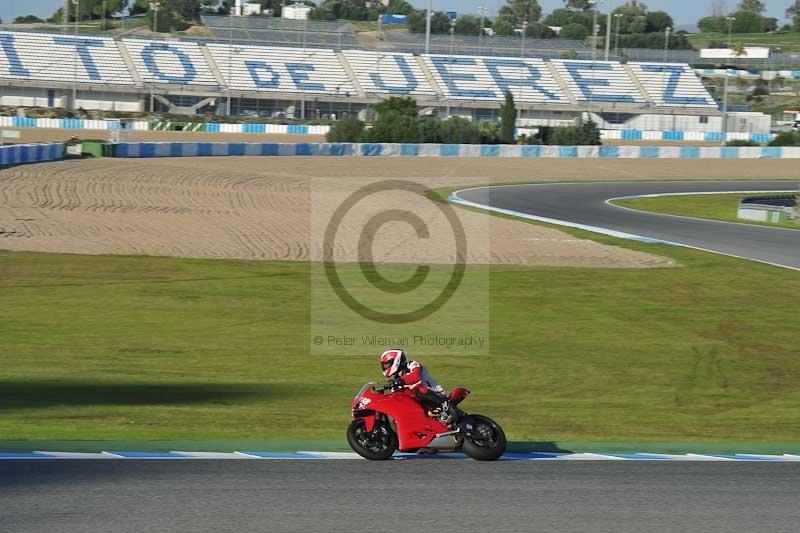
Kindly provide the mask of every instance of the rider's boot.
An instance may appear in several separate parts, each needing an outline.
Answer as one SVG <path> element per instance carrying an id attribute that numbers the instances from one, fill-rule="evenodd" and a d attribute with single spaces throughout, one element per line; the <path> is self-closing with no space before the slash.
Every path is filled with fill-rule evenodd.
<path id="1" fill-rule="evenodd" d="M 440 421 L 445 425 L 449 427 L 454 428 L 459 419 L 463 412 L 451 405 L 449 401 L 445 400 L 442 404 L 441 409 Z"/>

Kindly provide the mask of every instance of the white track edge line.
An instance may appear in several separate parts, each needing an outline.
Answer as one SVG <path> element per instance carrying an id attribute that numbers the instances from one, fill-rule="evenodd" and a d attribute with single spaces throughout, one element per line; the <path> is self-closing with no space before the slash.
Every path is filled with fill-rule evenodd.
<path id="1" fill-rule="evenodd" d="M 515 217 L 583 230 L 591 232 L 619 238 L 653 244 L 663 244 L 687 248 L 749 261 L 792 270 L 800 271 L 800 267 L 795 267 L 718 251 L 676 242 L 656 239 L 595 226 L 590 226 L 558 219 L 553 219 L 481 204 L 460 198 L 457 194 L 473 190 L 479 190 L 507 186 L 500 185 L 498 186 L 476 187 L 456 191 L 451 194 L 448 199 L 452 203 L 469 206 L 488 211 L 504 214 Z"/>

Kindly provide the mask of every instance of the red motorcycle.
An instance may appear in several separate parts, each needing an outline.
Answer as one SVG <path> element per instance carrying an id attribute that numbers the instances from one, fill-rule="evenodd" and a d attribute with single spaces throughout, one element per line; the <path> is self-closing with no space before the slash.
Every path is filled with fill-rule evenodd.
<path id="1" fill-rule="evenodd" d="M 439 421 L 437 411 L 429 411 L 416 401 L 414 392 L 405 388 L 394 391 L 390 385 L 379 386 L 372 382 L 364 385 L 354 399 L 352 408 L 353 420 L 347 430 L 348 443 L 355 452 L 368 460 L 387 460 L 398 450 L 402 452 L 432 453 L 462 451 L 475 460 L 495 461 L 504 453 L 506 446 L 506 437 L 501 427 L 491 419 L 477 414 L 463 414 L 452 429 Z M 450 404 L 454 407 L 464 400 L 471 392 L 460 387 L 453 390 L 449 397 Z"/>

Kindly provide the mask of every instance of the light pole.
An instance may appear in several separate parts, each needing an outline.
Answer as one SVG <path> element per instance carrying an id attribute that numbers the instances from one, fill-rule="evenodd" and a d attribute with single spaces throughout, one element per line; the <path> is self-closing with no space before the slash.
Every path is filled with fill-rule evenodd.
<path id="1" fill-rule="evenodd" d="M 451 64 L 453 61 L 454 51 L 455 45 L 455 41 L 454 37 L 455 33 L 455 24 L 456 24 L 455 20 L 451 20 L 450 23 L 450 50 Z"/>
<path id="2" fill-rule="evenodd" d="M 485 19 L 488 13 L 486 6 L 479 6 L 478 11 L 481 16 L 480 28 L 479 37 L 479 53 L 482 54 L 483 52 L 483 41 L 485 29 Z"/>
<path id="3" fill-rule="evenodd" d="M 524 57 L 526 40 L 526 37 L 528 25 L 528 21 L 526 19 L 523 23 L 522 34 L 521 39 L 520 58 Z"/>
<path id="4" fill-rule="evenodd" d="M 610 5 L 606 17 L 606 25 L 605 48 L 605 61 L 609 61 L 610 49 L 611 36 L 612 22 Z"/>
<path id="5" fill-rule="evenodd" d="M 593 12 L 592 44 L 592 61 L 596 61 L 597 51 L 598 27 L 597 23 L 598 15 L 598 5 L 601 0 L 589 0 L 594 7 Z"/>
<path id="6" fill-rule="evenodd" d="M 618 13 L 613 15 L 616 20 L 616 26 L 615 49 L 615 56 L 619 59 L 619 50 L 620 30 L 620 26 L 623 15 L 622 13 Z"/>
<path id="7" fill-rule="evenodd" d="M 75 50 L 75 55 L 73 59 L 73 72 L 72 95 L 72 105 L 71 107 L 74 112 L 77 108 L 77 66 L 79 58 L 77 46 Z M 74 15 L 75 21 L 74 28 L 74 34 L 77 39 L 78 33 L 78 23 L 80 15 L 80 0 L 72 0 L 72 3 L 75 7 L 75 11 Z"/>
<path id="8" fill-rule="evenodd" d="M 158 32 L 158 13 L 161 6 L 160 2 L 150 2 L 149 5 L 150 8 L 153 12 L 153 32 L 156 33 Z"/>
<path id="9" fill-rule="evenodd" d="M 728 47 L 732 49 L 732 25 L 734 21 L 735 23 L 736 18 L 731 16 L 726 17 L 726 19 L 728 23 Z"/>
<path id="10" fill-rule="evenodd" d="M 665 40 L 664 51 L 663 62 L 665 63 L 667 62 L 669 45 L 670 34 L 672 29 L 671 27 L 667 27 L 665 30 Z"/>
<path id="11" fill-rule="evenodd" d="M 426 15 L 426 26 L 425 49 L 425 54 L 430 54 L 431 30 L 432 4 L 432 0 L 428 0 Z"/>

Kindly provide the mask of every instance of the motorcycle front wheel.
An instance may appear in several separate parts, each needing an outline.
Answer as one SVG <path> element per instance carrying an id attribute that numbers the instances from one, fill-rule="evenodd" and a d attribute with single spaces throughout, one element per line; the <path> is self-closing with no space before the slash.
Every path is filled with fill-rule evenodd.
<path id="1" fill-rule="evenodd" d="M 376 421 L 372 432 L 367 431 L 364 419 L 356 419 L 351 422 L 347 431 L 347 439 L 350 446 L 356 453 L 365 458 L 371 460 L 386 460 L 390 458 L 398 448 L 398 440 L 396 435 L 387 422 L 380 420 Z"/>
<path id="2" fill-rule="evenodd" d="M 476 460 L 483 461 L 493 461 L 499 459 L 505 451 L 507 442 L 504 432 L 500 426 L 489 418 L 479 415 L 471 415 L 472 421 L 472 429 L 465 435 L 462 446 L 462 450 L 470 457 Z"/>

